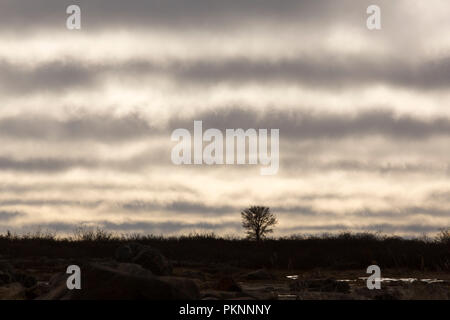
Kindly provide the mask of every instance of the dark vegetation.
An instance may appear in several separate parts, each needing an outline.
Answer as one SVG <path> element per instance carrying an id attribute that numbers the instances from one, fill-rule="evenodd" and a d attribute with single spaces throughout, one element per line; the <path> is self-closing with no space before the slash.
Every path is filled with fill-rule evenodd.
<path id="1" fill-rule="evenodd" d="M 109 258 L 113 256 L 117 247 L 127 242 L 137 242 L 157 248 L 172 261 L 205 264 L 223 264 L 246 268 L 258 268 L 263 267 L 285 269 L 308 269 L 319 268 L 340 270 L 365 268 L 371 264 L 377 264 L 384 268 L 402 268 L 431 271 L 450 271 L 450 231 L 443 231 L 435 238 L 421 238 L 411 239 L 368 233 L 343 233 L 335 235 L 309 236 L 296 236 L 266 240 L 258 242 L 247 239 L 218 237 L 213 234 L 198 234 L 176 237 L 162 237 L 150 235 L 115 235 L 100 229 L 94 230 L 78 229 L 72 237 L 57 237 L 54 233 L 39 232 L 19 236 L 9 233 L 0 235 L 0 255 L 6 258 L 39 257 L 73 259 Z"/>

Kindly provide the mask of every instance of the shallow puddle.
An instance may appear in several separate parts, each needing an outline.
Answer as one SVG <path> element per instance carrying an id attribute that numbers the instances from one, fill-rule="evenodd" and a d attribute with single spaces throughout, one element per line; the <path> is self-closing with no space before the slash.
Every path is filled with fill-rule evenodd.
<path id="1" fill-rule="evenodd" d="M 399 282 L 412 283 L 418 281 L 430 284 L 435 283 L 441 283 L 445 282 L 445 280 L 437 279 L 428 279 L 408 278 L 382 278 L 381 277 L 380 282 Z M 357 279 L 339 279 L 335 281 L 346 282 L 354 282 L 360 280 L 366 280 L 369 278 L 367 277 L 360 277 Z M 299 275 L 289 275 L 285 277 L 291 280 L 295 280 L 299 279 Z"/>
<path id="2" fill-rule="evenodd" d="M 399 282 L 412 283 L 417 281 L 427 283 L 429 284 L 434 283 L 443 283 L 444 281 L 445 280 L 435 279 L 427 279 L 409 278 L 382 278 L 381 277 L 380 282 Z M 360 277 L 358 279 L 362 280 L 366 280 L 369 278 L 365 277 Z"/>

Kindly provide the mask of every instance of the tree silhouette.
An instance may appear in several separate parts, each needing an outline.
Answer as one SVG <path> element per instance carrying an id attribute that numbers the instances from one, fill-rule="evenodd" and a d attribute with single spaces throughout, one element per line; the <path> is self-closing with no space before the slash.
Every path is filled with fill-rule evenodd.
<path id="1" fill-rule="evenodd" d="M 258 241 L 258 242 L 268 234 L 273 232 L 273 228 L 270 227 L 274 226 L 278 222 L 274 214 L 271 212 L 269 207 L 259 206 L 251 206 L 241 212 L 242 221 L 242 225 L 246 232 L 249 238 Z"/>

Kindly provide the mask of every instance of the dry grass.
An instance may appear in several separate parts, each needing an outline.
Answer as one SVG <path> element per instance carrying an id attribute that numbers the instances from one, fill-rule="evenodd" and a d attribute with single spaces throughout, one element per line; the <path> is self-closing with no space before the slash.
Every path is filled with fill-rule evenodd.
<path id="1" fill-rule="evenodd" d="M 156 247 L 172 260 L 208 263 L 219 263 L 250 268 L 269 267 L 287 269 L 293 268 L 298 269 L 328 268 L 339 270 L 363 268 L 375 263 L 386 268 L 404 268 L 420 270 L 446 271 L 450 270 L 450 233 L 448 229 L 442 230 L 436 238 L 425 237 L 412 239 L 369 233 L 342 233 L 334 235 L 310 236 L 295 236 L 266 240 L 260 243 L 245 239 L 229 237 L 218 237 L 213 234 L 192 234 L 176 237 L 168 237 L 134 234 L 114 234 L 101 229 L 78 228 L 71 237 L 58 237 L 54 232 L 42 231 L 19 235 L 9 232 L 0 236 L 0 255 L 11 257 L 19 257 L 42 256 L 74 259 L 81 258 L 105 258 L 112 257 L 116 248 L 121 244 L 133 241 Z"/>

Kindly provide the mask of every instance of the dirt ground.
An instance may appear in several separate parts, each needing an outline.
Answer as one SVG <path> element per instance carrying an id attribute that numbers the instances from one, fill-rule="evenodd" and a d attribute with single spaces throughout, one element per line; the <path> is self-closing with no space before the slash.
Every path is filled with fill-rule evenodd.
<path id="1" fill-rule="evenodd" d="M 203 265 L 192 262 L 188 263 L 176 262 L 171 277 L 188 279 L 198 287 L 198 299 L 213 300 L 245 299 L 272 300 L 276 299 L 285 300 L 323 300 L 330 299 L 337 300 L 370 299 L 381 300 L 428 299 L 450 300 L 450 274 L 446 272 L 438 272 L 395 269 L 382 270 L 382 276 L 381 289 L 368 290 L 366 283 L 367 275 L 364 270 L 335 270 L 317 269 L 305 271 L 301 270 L 282 270 L 266 269 L 254 270 L 242 269 L 222 264 L 213 264 Z M 31 259 L 23 258 L 19 259 L 0 259 L 0 283 L 0 299 L 35 299 L 51 290 L 50 284 L 52 277 L 65 272 L 67 266 L 78 262 L 64 259 L 35 258 Z M 6 266 L 21 276 L 14 281 L 7 281 Z M 92 262 L 103 264 L 112 263 L 108 259 L 92 259 Z"/>

